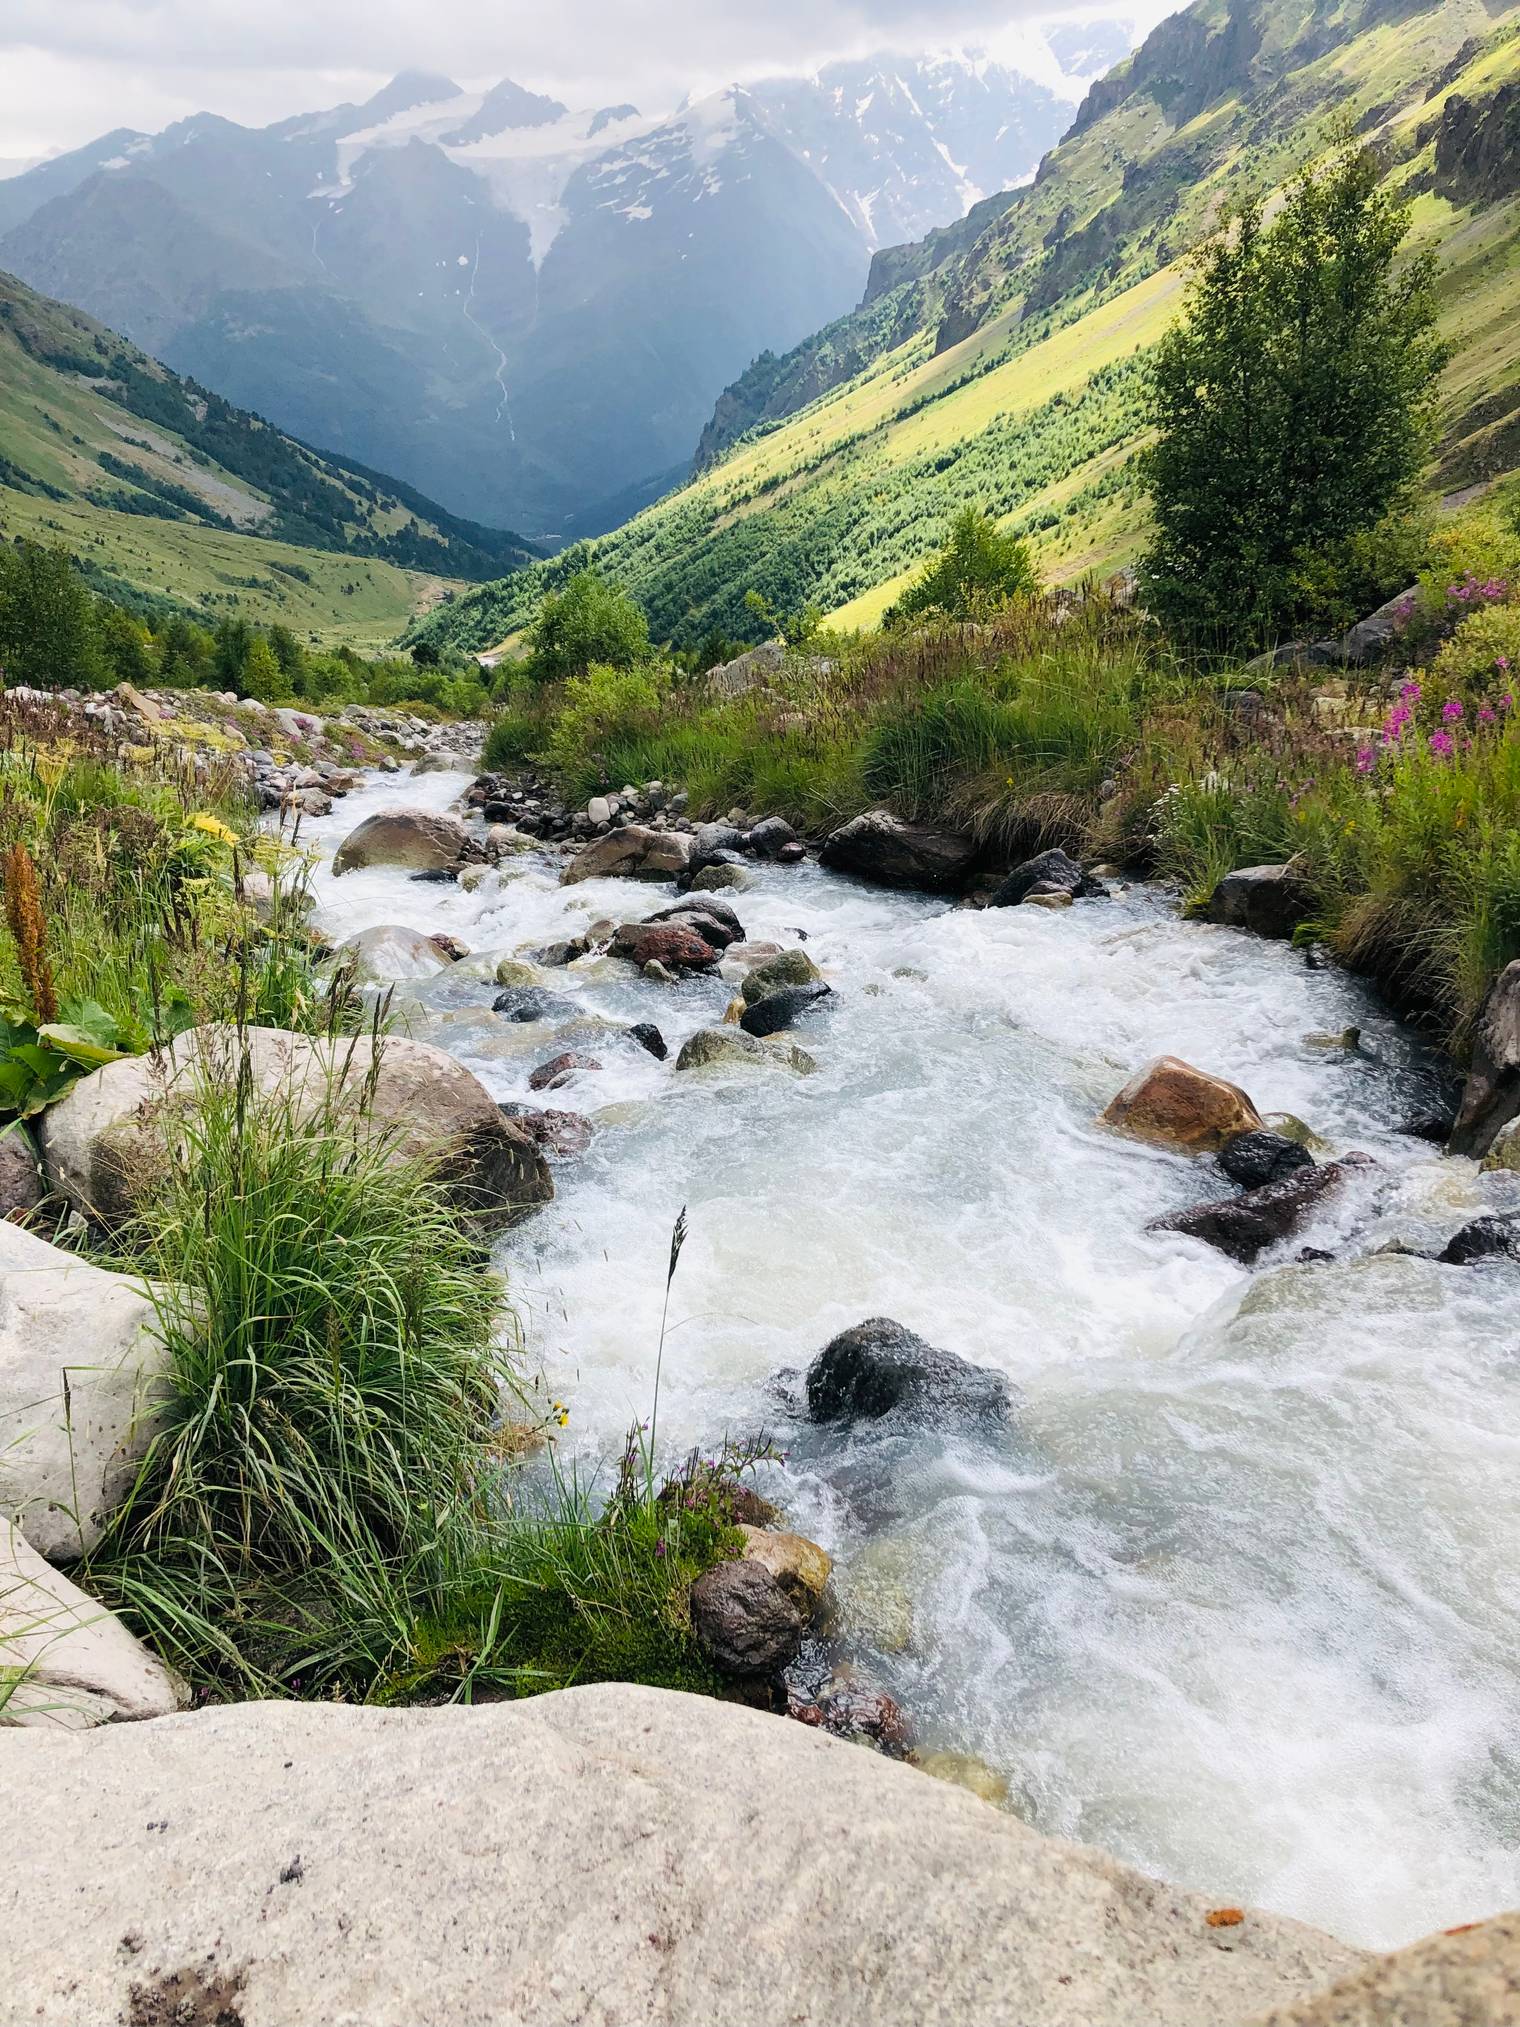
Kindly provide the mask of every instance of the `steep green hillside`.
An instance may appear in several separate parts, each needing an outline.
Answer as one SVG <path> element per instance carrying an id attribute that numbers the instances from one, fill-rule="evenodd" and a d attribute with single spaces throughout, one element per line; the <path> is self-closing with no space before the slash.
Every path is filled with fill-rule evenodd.
<path id="1" fill-rule="evenodd" d="M 280 619 L 304 631 L 379 643 L 461 581 L 486 579 L 532 560 L 537 552 L 518 538 L 451 517 L 405 485 L 314 451 L 179 377 L 90 319 L 0 274 L 0 533 L 65 543 L 100 586 L 149 603 L 165 599 L 203 611 L 236 608 L 251 618 Z"/>
<path id="2" fill-rule="evenodd" d="M 1042 567 L 1057 579 L 1124 562 L 1137 552 L 1146 522 L 1128 461 L 1143 428 L 1140 400 L 1144 354 L 1181 305 L 1186 255 L 1232 198 L 1270 191 L 1349 123 L 1379 150 L 1392 180 L 1416 197 L 1416 234 L 1441 254 L 1444 324 L 1457 349 L 1444 386 L 1445 441 L 1433 486 L 1448 491 L 1520 461 L 1514 417 L 1520 402 L 1520 232 L 1508 100 L 1495 97 L 1520 76 L 1520 7 L 1490 12 L 1479 0 L 1325 5 L 1323 0 L 1200 0 L 1099 83 L 1032 186 L 985 210 L 973 243 L 954 230 L 878 263 L 878 288 L 859 312 L 784 359 L 764 361 L 726 397 L 707 447 L 754 410 L 760 417 L 720 461 L 599 545 L 600 561 L 647 605 L 655 633 L 690 640 L 716 625 L 740 633 L 751 586 L 784 611 L 815 601 L 849 625 L 871 622 L 934 543 L 949 511 L 976 498 L 1035 535 Z M 517 626 L 541 591 L 541 571 L 531 570 L 464 598 L 424 625 L 432 636 L 488 646 Z"/>

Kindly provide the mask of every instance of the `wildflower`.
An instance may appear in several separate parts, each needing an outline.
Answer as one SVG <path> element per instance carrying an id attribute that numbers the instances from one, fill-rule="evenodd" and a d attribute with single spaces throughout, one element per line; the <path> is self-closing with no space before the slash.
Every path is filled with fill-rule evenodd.
<path id="1" fill-rule="evenodd" d="M 1405 682 L 1401 687 L 1399 694 L 1402 700 L 1407 704 L 1412 704 L 1419 701 L 1422 695 L 1422 685 L 1417 681 L 1411 680 Z"/>
<path id="2" fill-rule="evenodd" d="M 1494 667 L 1502 673 L 1507 673 L 1510 666 L 1510 658 L 1506 655 L 1502 654 L 1495 657 Z"/>
<path id="3" fill-rule="evenodd" d="M 1478 720 L 1480 724 L 1492 724 L 1497 722 L 1496 713 L 1489 705 L 1485 704 L 1480 707 L 1478 714 Z"/>
<path id="4" fill-rule="evenodd" d="M 1448 699 L 1442 708 L 1442 717 L 1445 722 L 1451 723 L 1462 719 L 1464 707 L 1461 698 L 1453 697 Z"/>
<path id="5" fill-rule="evenodd" d="M 1449 733 L 1441 730 L 1431 734 L 1428 742 L 1431 753 L 1442 758 L 1451 757 L 1455 751 L 1454 743 Z"/>
<path id="6" fill-rule="evenodd" d="M 58 1005 L 47 945 L 47 927 L 34 860 L 24 843 L 16 842 L 4 854 L 3 873 L 5 916 L 16 946 L 19 968 L 30 999 L 35 1022 L 41 1027 L 58 1020 Z"/>
<path id="7" fill-rule="evenodd" d="M 1359 773 L 1366 774 L 1372 771 L 1376 762 L 1376 756 L 1374 750 L 1369 747 L 1363 747 L 1358 749 L 1356 756 L 1356 766 Z"/>
<path id="8" fill-rule="evenodd" d="M 188 819 L 188 827 L 225 845 L 234 846 L 239 842 L 237 834 L 213 815 L 205 812 L 197 812 Z"/>
<path id="9" fill-rule="evenodd" d="M 1511 693 L 1506 693 L 1499 699 L 1499 708 L 1501 712 L 1506 712 L 1511 709 L 1513 702 L 1513 698 Z"/>

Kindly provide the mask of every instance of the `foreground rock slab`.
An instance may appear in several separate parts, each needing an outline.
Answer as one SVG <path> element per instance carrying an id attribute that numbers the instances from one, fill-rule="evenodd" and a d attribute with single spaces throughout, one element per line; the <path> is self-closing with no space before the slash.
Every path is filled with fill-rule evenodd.
<path id="1" fill-rule="evenodd" d="M 155 1427 L 155 1402 L 167 1364 L 151 1298 L 141 1282 L 97 1268 L 10 1223 L 0 1223 L 0 1511 L 21 1525 L 33 1548 L 50 1559 L 72 1559 L 96 1546 L 104 1525 L 124 1497 Z"/>
<path id="2" fill-rule="evenodd" d="M 1361 1954 L 1298 1924 L 1252 1913 L 1220 1941 L 1207 1898 L 1159 1884 L 1098 1853 L 1045 1839 L 969 1794 L 875 1754 L 752 1710 L 647 1689 L 599 1685 L 506 1705 L 404 1712 L 260 1702 L 73 1736 L 18 1732 L 7 1743 L 7 1864 L 0 1873 L 0 1934 L 7 1936 L 6 2010 L 38 2027 L 155 2017 L 148 2003 L 162 1992 L 224 1994 L 230 2020 L 283 2027 L 482 2027 L 482 2023 L 730 2022 L 789 2027 L 1232 2027 L 1273 2006 L 1290 2007 L 1362 1967 Z"/>
<path id="3" fill-rule="evenodd" d="M 1448 1148 L 1449 1153 L 1483 1157 L 1501 1131 L 1520 1115 L 1520 962 L 1519 958 L 1508 965 L 1492 986 L 1481 1010 L 1474 1037 L 1473 1058 Z"/>
<path id="4" fill-rule="evenodd" d="M 173 1714 L 189 1700 L 186 1687 L 111 1614 L 40 1557 L 9 1522 L 0 1521 L 0 1726 L 82 1730 L 105 1723 L 143 1720 Z"/>

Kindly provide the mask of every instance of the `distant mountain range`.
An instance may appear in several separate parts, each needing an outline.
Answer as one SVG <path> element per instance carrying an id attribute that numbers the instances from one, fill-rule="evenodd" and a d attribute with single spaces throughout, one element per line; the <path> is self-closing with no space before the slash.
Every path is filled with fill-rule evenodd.
<path id="1" fill-rule="evenodd" d="M 875 251 L 959 220 L 979 200 L 1026 180 L 1069 122 L 1074 99 L 984 57 L 839 62 L 816 75 L 732 87 L 652 118 L 625 104 L 578 112 L 509 80 L 469 93 L 445 78 L 405 73 L 370 100 L 252 130 L 208 113 L 150 135 L 124 130 L 0 181 L 0 268 L 96 316 L 178 370 L 307 441 L 401 477 L 471 518 L 555 539 L 600 530 L 684 475 L 719 392 L 761 352 L 786 350 L 857 303 Z M 1059 34 L 1060 59 L 1073 79 L 1103 67 L 1127 37 L 1102 21 Z"/>

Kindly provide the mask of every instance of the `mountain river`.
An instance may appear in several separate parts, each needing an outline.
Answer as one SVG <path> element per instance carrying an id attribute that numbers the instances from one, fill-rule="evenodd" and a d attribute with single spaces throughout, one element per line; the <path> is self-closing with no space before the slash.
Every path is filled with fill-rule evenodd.
<path id="1" fill-rule="evenodd" d="M 836 995 L 798 1034 L 819 1070 L 673 1073 L 679 1042 L 720 1017 L 735 988 L 713 978 L 659 986 L 609 957 L 546 973 L 545 986 L 620 1024 L 656 1021 L 672 1046 L 669 1064 L 609 1035 L 600 1070 L 536 1101 L 526 1078 L 564 1042 L 491 1014 L 491 968 L 472 964 L 397 987 L 410 1030 L 463 1060 L 496 1096 L 583 1111 L 598 1129 L 590 1153 L 556 1165 L 557 1201 L 500 1242 L 530 1371 L 571 1413 L 559 1446 L 585 1472 L 610 1473 L 628 1424 L 649 1417 L 671 1226 L 684 1204 L 690 1229 L 672 1291 L 659 1412 L 662 1456 L 766 1429 L 788 1457 L 760 1486 L 834 1556 L 860 1665 L 904 1704 L 925 1743 L 978 1754 L 1009 1780 L 1013 1807 L 1039 1829 L 1102 1846 L 1154 1873 L 1383 1947 L 1520 1902 L 1520 1266 L 1453 1267 L 1377 1250 L 1391 1240 L 1435 1247 L 1482 1210 L 1520 1207 L 1520 1177 L 1485 1175 L 1393 1130 L 1429 1094 L 1419 1046 L 1353 981 L 1281 945 L 1179 920 L 1173 899 L 1143 887 L 1066 911 L 970 911 L 805 867 L 758 869 L 734 902 L 751 938 L 805 943 Z M 1152 1217 L 1230 1189 L 1214 1168 L 1115 1138 L 1094 1117 L 1137 1067 L 1160 1053 L 1179 1054 L 1381 1163 L 1379 1175 L 1249 1272 L 1195 1240 L 1146 1233 Z M 667 905 L 669 889 L 613 880 L 562 888 L 555 853 L 515 858 L 472 894 L 378 869 L 331 879 L 328 855 L 361 818 L 387 806 L 451 807 L 468 776 L 375 777 L 302 835 L 320 848 L 317 921 L 335 940 L 381 922 L 452 933 L 494 958 Z M 773 1376 L 802 1367 L 841 1328 L 881 1314 L 1014 1381 L 1018 1409 L 1004 1438 L 853 1439 L 808 1427 Z M 1356 1026 L 1355 1052 L 1305 1041 Z M 1335 1251 L 1333 1264 L 1293 1264 L 1306 1242 Z"/>

